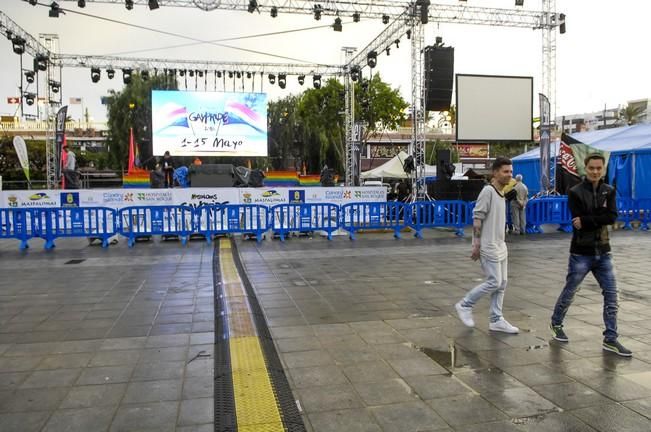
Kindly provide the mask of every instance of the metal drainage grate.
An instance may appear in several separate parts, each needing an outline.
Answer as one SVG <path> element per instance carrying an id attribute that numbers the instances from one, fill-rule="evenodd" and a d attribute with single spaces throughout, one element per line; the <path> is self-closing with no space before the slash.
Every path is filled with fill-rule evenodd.
<path id="1" fill-rule="evenodd" d="M 65 265 L 72 264 L 79 264 L 85 261 L 85 259 L 72 259 L 64 263 Z"/>

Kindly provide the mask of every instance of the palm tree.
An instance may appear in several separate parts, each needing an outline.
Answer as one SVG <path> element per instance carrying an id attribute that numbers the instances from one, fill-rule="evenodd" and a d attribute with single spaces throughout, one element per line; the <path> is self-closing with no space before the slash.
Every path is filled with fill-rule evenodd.
<path id="1" fill-rule="evenodd" d="M 628 125 L 632 125 L 640 122 L 645 110 L 644 107 L 638 105 L 636 106 L 629 104 L 620 110 L 619 115 L 619 120 L 624 122 Z"/>

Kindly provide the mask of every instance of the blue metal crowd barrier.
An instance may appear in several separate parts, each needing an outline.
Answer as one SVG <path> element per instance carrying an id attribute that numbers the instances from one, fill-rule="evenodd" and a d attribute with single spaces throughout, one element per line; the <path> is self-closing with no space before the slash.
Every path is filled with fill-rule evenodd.
<path id="1" fill-rule="evenodd" d="M 649 231 L 649 223 L 651 223 L 651 199 L 641 199 L 637 201 L 637 215 L 640 222 L 639 229 L 643 231 Z"/>
<path id="2" fill-rule="evenodd" d="M 117 213 L 115 209 L 100 207 L 50 208 L 33 210 L 33 220 L 39 231 L 39 236 L 45 239 L 45 249 L 55 248 L 54 239 L 62 237 L 81 237 L 98 238 L 102 240 L 102 246 L 107 248 L 109 239 L 117 233 Z"/>
<path id="3" fill-rule="evenodd" d="M 22 208 L 0 208 L 0 238 L 12 238 L 20 241 L 20 249 L 22 250 L 29 247 L 28 240 L 33 237 L 35 232 L 31 210 Z"/>
<path id="4" fill-rule="evenodd" d="M 254 204 L 247 204 L 241 205 L 230 204 L 226 205 L 209 205 L 201 206 L 195 209 L 196 217 L 195 232 L 203 234 L 209 243 L 214 235 L 234 233 L 250 234 L 255 235 L 258 242 L 262 240 L 263 235 L 268 229 L 269 210 L 266 206 Z"/>
<path id="5" fill-rule="evenodd" d="M 356 203 L 344 204 L 340 209 L 341 219 L 340 227 L 349 232 L 349 237 L 354 240 L 356 231 L 370 229 L 394 229 L 394 238 L 400 238 L 400 230 L 405 227 L 409 221 L 404 220 L 408 216 L 404 214 L 406 206 L 400 202 L 392 201 L 388 202 Z"/>
<path id="6" fill-rule="evenodd" d="M 334 204 L 320 203 L 297 203 L 295 204 L 280 204 L 273 206 L 270 210 L 270 227 L 274 234 L 278 234 L 281 240 L 284 241 L 286 235 L 292 232 L 306 232 L 323 231 L 327 233 L 328 240 L 332 240 L 332 233 L 339 228 L 339 206 Z"/>
<path id="7" fill-rule="evenodd" d="M 415 202 L 409 205 L 407 212 L 409 216 L 409 220 L 408 225 L 416 230 L 415 236 L 422 239 L 422 228 L 447 227 L 456 228 L 456 236 L 464 236 L 464 225 L 467 225 L 469 220 L 468 215 L 468 206 L 466 202 L 462 201 L 449 201 L 439 200 L 437 201 L 427 201 Z"/>
<path id="8" fill-rule="evenodd" d="M 618 215 L 617 220 L 624 223 L 623 228 L 625 230 L 632 230 L 633 228 L 631 222 L 639 219 L 639 211 L 637 205 L 637 201 L 630 198 L 617 198 L 617 207 Z"/>
<path id="9" fill-rule="evenodd" d="M 194 233 L 194 213 L 192 207 L 186 206 L 133 206 L 123 208 L 118 211 L 119 218 L 118 229 L 118 233 L 128 238 L 128 243 L 129 247 L 133 247 L 137 237 L 147 237 L 152 235 L 171 236 L 179 236 L 183 245 L 185 245 L 190 234 Z"/>
<path id="10" fill-rule="evenodd" d="M 546 197 L 530 200 L 528 201 L 526 209 L 527 225 L 527 233 L 542 233 L 541 225 L 546 224 L 560 224 L 560 230 L 567 232 L 572 232 L 572 221 L 571 214 L 568 207 L 566 195 L 558 197 Z"/>

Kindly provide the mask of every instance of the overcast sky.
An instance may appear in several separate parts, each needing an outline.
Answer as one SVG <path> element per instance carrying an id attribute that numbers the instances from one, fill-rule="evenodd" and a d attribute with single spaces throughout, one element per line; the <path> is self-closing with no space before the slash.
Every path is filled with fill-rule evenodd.
<path id="1" fill-rule="evenodd" d="M 557 0 L 557 11 L 567 14 L 567 33 L 557 37 L 557 115 L 589 112 L 624 104 L 627 100 L 651 98 L 651 82 L 649 78 L 648 39 L 645 35 L 651 13 L 651 0 Z M 74 14 L 63 15 L 57 19 L 48 17 L 47 7 L 34 7 L 21 0 L 1 0 L 0 10 L 35 37 L 40 33 L 59 34 L 61 53 L 97 55 L 124 55 L 154 58 L 284 63 L 288 60 L 206 44 L 197 44 L 180 48 L 168 48 L 180 44 L 187 44 L 188 40 Z M 216 10 L 207 13 L 199 9 L 162 7 L 154 12 L 141 5 L 128 12 L 122 4 L 99 4 L 88 0 L 85 10 L 77 8 L 76 2 L 60 2 L 61 6 L 86 13 L 185 35 L 202 40 L 212 40 L 332 24 L 334 17 L 324 16 L 320 22 L 309 16 L 280 14 L 275 19 L 266 14 Z M 426 44 L 432 44 L 436 36 L 442 36 L 446 45 L 455 47 L 455 73 L 534 76 L 534 95 L 541 91 L 542 35 L 538 30 L 434 23 L 430 21 L 426 29 Z M 359 23 L 352 23 L 349 17 L 344 19 L 343 33 L 328 28 L 228 42 L 230 45 L 322 64 L 339 64 L 343 62 L 341 46 L 364 47 L 385 28 L 379 20 L 364 19 Z M 89 69 L 64 68 L 62 83 L 64 104 L 72 97 L 81 97 L 95 120 L 106 120 L 106 111 L 99 101 L 110 89 L 120 90 L 122 86 L 121 74 L 110 82 L 102 70 L 102 80 L 97 85 L 91 82 Z M 19 57 L 12 52 L 11 42 L 0 37 L 0 113 L 13 116 L 17 105 L 7 105 L 7 97 L 19 95 Z M 386 82 L 400 88 L 406 100 L 410 99 L 409 45 L 404 37 L 400 49 L 391 49 L 391 56 L 380 55 L 376 70 Z M 265 82 L 265 90 L 272 100 L 301 90 L 294 77 L 288 77 L 288 89 L 282 90 Z M 467 5 L 513 8 L 514 0 L 467 0 Z M 525 8 L 539 10 L 542 1 L 525 0 Z M 68 114 L 75 118 L 81 117 L 81 105 L 72 105 Z M 439 0 L 432 3 L 459 4 L 457 0 Z M 121 54 L 142 49 L 139 53 Z M 31 64 L 31 58 L 24 59 Z"/>

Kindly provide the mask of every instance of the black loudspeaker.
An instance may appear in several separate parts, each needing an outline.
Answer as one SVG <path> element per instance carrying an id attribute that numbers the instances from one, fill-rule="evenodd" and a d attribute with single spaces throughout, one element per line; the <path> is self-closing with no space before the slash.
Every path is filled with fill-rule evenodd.
<path id="1" fill-rule="evenodd" d="M 454 166 L 450 164 L 451 158 L 451 154 L 450 150 L 446 149 L 436 150 L 437 166 L 437 180 L 449 180 L 454 174 Z"/>
<path id="2" fill-rule="evenodd" d="M 425 109 L 429 111 L 444 111 L 450 108 L 453 87 L 454 65 L 454 47 L 427 46 L 424 51 L 424 78 L 426 89 Z"/>
<path id="3" fill-rule="evenodd" d="M 429 196 L 437 200 L 452 200 L 475 201 L 486 183 L 482 180 L 443 180 L 430 183 L 427 186 Z"/>
<path id="4" fill-rule="evenodd" d="M 191 165 L 189 169 L 189 174 L 191 187 L 233 187 L 234 183 L 234 169 L 232 164 L 203 164 L 201 165 Z"/>

